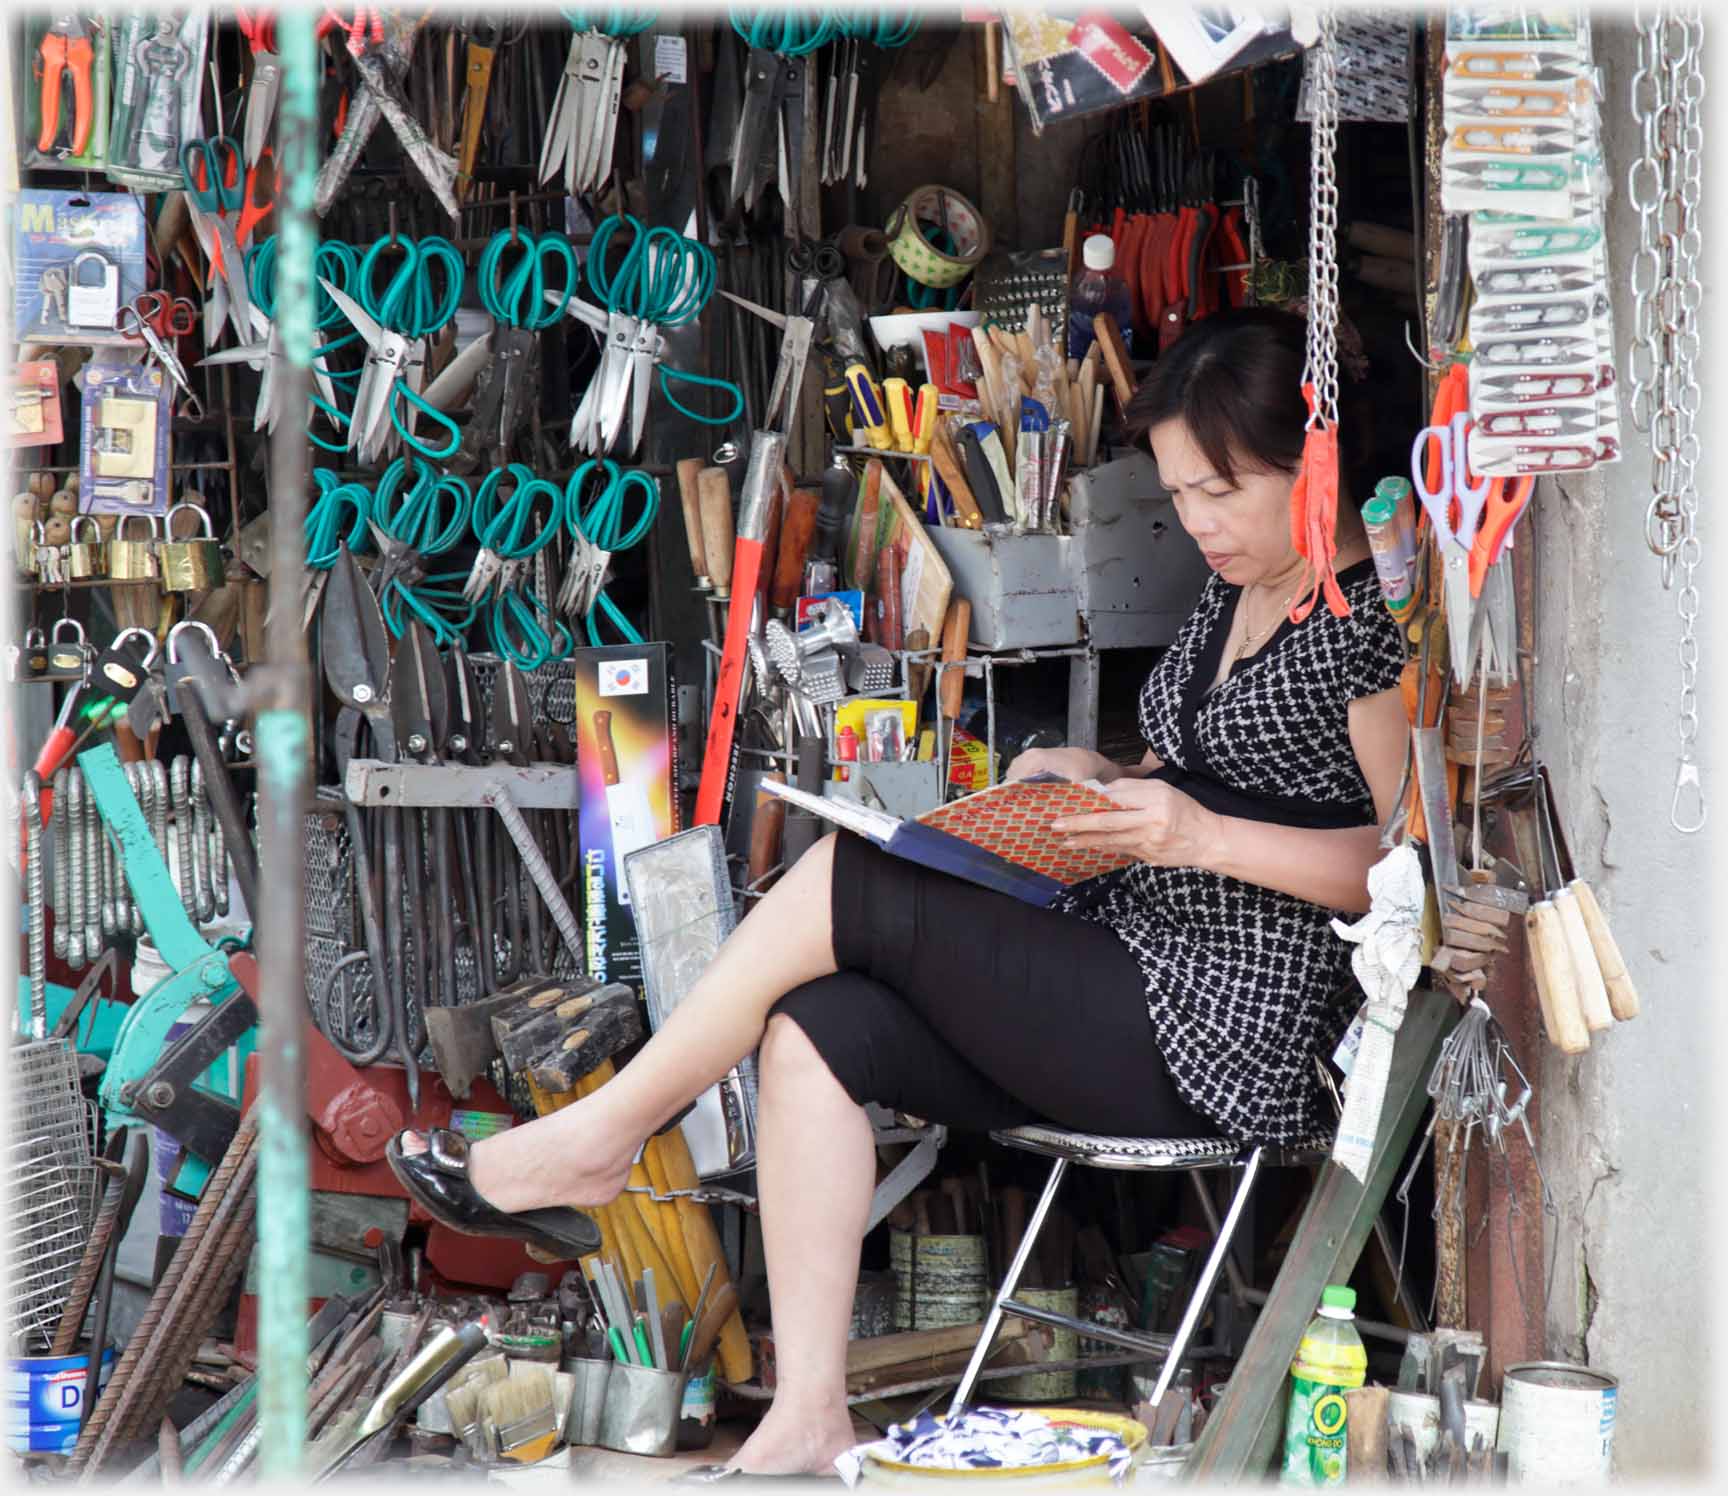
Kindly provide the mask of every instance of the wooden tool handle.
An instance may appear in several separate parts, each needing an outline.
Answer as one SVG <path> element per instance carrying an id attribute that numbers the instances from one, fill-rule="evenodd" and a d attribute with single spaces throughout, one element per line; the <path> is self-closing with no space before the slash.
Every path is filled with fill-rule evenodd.
<path id="1" fill-rule="evenodd" d="M 684 520 L 688 547 L 693 571 L 699 586 L 706 586 L 709 580 L 700 499 L 700 474 L 704 471 L 705 463 L 702 458 L 686 458 L 678 461 L 675 470 Z"/>
<path id="2" fill-rule="evenodd" d="M 773 869 L 779 861 L 787 801 L 765 790 L 758 789 L 751 824 L 747 875 L 753 886 Z M 778 771 L 762 775 L 762 780 L 784 784 L 786 776 Z"/>
<path id="3" fill-rule="evenodd" d="M 816 489 L 797 489 L 792 492 L 781 528 L 780 542 L 770 590 L 770 605 L 777 612 L 790 611 L 801 592 L 804 565 L 811 546 L 823 495 Z"/>
<path id="4" fill-rule="evenodd" d="M 723 601 L 729 599 L 734 557 L 734 517 L 729 479 L 726 469 L 711 466 L 701 469 L 697 480 L 704 553 L 708 563 L 708 572 L 716 599 Z"/>
<path id="5" fill-rule="evenodd" d="M 970 1234 L 971 1215 L 967 1203 L 964 1181 L 957 1178 L 949 1178 L 942 1181 L 941 1190 L 950 1202 L 954 1218 L 956 1234 Z"/>
<path id="6" fill-rule="evenodd" d="M 879 463 L 873 462 L 868 465 L 861 487 L 854 582 L 853 586 L 869 594 L 874 576 L 876 561 L 877 532 L 879 525 L 881 468 Z"/>
<path id="7" fill-rule="evenodd" d="M 1641 1008 L 1637 993 L 1617 944 L 1591 887 L 1581 879 L 1575 879 L 1569 886 L 1575 896 L 1599 966 L 1613 1016 L 1616 1020 L 1627 1021 L 1640 1015 Z"/>
<path id="8" fill-rule="evenodd" d="M 878 642 L 886 649 L 897 651 L 903 647 L 901 569 L 899 555 L 893 544 L 883 546 L 878 561 L 876 584 L 876 598 L 879 622 L 877 634 Z"/>
<path id="9" fill-rule="evenodd" d="M 1133 395 L 1134 382 L 1126 348 L 1114 315 L 1106 312 L 1095 315 L 1093 325 L 1119 414 L 1124 412 Z"/>
<path id="10" fill-rule="evenodd" d="M 1551 896 L 1565 941 L 1566 952 L 1572 963 L 1576 988 L 1585 1023 L 1592 1033 L 1611 1028 L 1614 1020 L 1603 979 L 1578 901 L 1569 888 L 1563 888 Z"/>
<path id="11" fill-rule="evenodd" d="M 1589 1034 L 1578 1001 L 1571 961 L 1566 950 L 1564 932 L 1559 928 L 1558 916 L 1551 903 L 1543 901 L 1531 906 L 1526 917 L 1526 934 L 1545 1027 L 1550 1041 L 1563 1053 L 1573 1055 L 1584 1053 L 1589 1049 Z"/>
<path id="12" fill-rule="evenodd" d="M 767 599 L 774 570 L 774 564 L 779 552 L 782 524 L 791 490 L 783 474 L 782 481 L 776 484 L 767 509 L 762 558 L 757 587 L 758 596 Z"/>
<path id="13" fill-rule="evenodd" d="M 693 1370 L 702 1365 L 713 1350 L 724 1326 L 738 1311 L 739 1302 L 736 1287 L 730 1282 L 715 1284 L 702 1315 L 692 1332 L 687 1365 Z"/>
<path id="14" fill-rule="evenodd" d="M 982 529 L 983 516 L 966 478 L 945 423 L 938 420 L 934 431 L 931 454 L 938 476 L 948 490 L 953 502 L 955 513 L 964 528 Z"/>
<path id="15" fill-rule="evenodd" d="M 956 598 L 950 605 L 944 624 L 941 648 L 941 658 L 945 665 L 965 660 L 972 612 L 970 601 Z M 965 677 L 964 668 L 949 668 L 942 672 L 939 694 L 941 716 L 950 721 L 957 721 L 962 705 Z"/>

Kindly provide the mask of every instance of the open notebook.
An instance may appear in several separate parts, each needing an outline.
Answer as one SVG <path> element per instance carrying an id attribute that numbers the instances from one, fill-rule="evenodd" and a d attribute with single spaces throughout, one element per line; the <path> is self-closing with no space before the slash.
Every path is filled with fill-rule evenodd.
<path id="1" fill-rule="evenodd" d="M 1122 810 L 1095 782 L 1074 783 L 1047 775 L 986 789 L 907 820 L 847 799 L 829 798 L 772 781 L 762 781 L 760 788 L 876 843 L 891 854 L 1043 907 L 1070 885 L 1131 865 L 1128 855 L 1069 848 L 1049 828 L 1052 821 L 1067 816 Z"/>

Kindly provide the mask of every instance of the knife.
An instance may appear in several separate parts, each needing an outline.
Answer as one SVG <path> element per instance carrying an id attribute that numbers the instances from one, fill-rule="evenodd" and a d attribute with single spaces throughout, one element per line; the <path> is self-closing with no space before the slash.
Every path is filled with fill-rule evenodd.
<path id="1" fill-rule="evenodd" d="M 613 850 L 614 867 L 618 872 L 618 895 L 621 904 L 628 905 L 630 901 L 628 888 L 621 872 L 628 854 L 657 841 L 658 836 L 644 786 L 640 782 L 627 783 L 622 780 L 611 729 L 612 711 L 602 709 L 594 712 L 593 721 L 602 773 L 605 784 Z"/>

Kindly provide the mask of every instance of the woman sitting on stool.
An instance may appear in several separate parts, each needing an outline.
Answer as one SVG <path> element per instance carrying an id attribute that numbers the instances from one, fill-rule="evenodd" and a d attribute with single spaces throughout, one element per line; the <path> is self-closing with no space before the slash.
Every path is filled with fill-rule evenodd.
<path id="1" fill-rule="evenodd" d="M 454 1229 L 519 1236 L 568 1256 L 595 1248 L 598 1233 L 570 1204 L 606 1204 L 621 1192 L 642 1141 L 759 1047 L 758 1189 L 780 1380 L 772 1408 L 734 1460 L 743 1472 L 823 1471 L 852 1440 L 844 1368 L 861 1239 L 877 1175 L 866 1101 L 969 1131 L 1048 1121 L 1073 1130 L 1122 1135 L 1298 1142 L 1325 1125 L 1312 1057 L 1334 1044 L 1349 1015 L 1337 1000 L 1350 952 L 1328 929 L 1333 914 L 1368 909 L 1366 880 L 1403 771 L 1408 727 L 1396 684 L 1405 656 L 1402 634 L 1383 605 L 1365 537 L 1348 503 L 1340 503 L 1337 572 L 1351 614 L 1336 618 L 1322 602 L 1298 625 L 1287 614 L 1307 593 L 1305 564 L 1292 547 L 1291 494 L 1303 443 L 1303 323 L 1264 311 L 1220 315 L 1198 325 L 1162 358 L 1128 409 L 1130 437 L 1147 439 L 1182 523 L 1212 569 L 1196 608 L 1141 689 L 1138 721 L 1149 751 L 1126 767 L 1079 747 L 1025 752 L 1008 772 L 1104 781 L 1119 810 L 1054 822 L 1052 835 L 1134 856 L 1131 867 L 1075 887 L 1047 911 L 894 858 L 847 834 L 823 839 L 752 910 L 660 1030 L 606 1087 L 552 1115 L 434 1159 L 422 1134 L 402 1133 L 390 1147 L 392 1165 L 411 1193 Z"/>

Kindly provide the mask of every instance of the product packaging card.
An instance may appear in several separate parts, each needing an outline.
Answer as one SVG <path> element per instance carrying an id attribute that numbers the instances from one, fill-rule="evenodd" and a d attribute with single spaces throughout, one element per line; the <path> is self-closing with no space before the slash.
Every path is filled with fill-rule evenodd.
<path id="1" fill-rule="evenodd" d="M 131 194 L 27 189 L 20 193 L 16 205 L 14 330 L 17 341 L 81 345 L 121 345 L 127 341 L 114 326 L 119 309 L 146 290 L 146 225 L 141 201 Z"/>
<path id="2" fill-rule="evenodd" d="M 631 852 L 672 835 L 678 828 L 675 713 L 670 650 L 662 643 L 579 649 L 573 653 L 578 758 L 582 796 L 579 820 L 585 950 L 588 974 L 600 982 L 620 981 L 641 988 L 641 956 L 621 861 Z"/>

